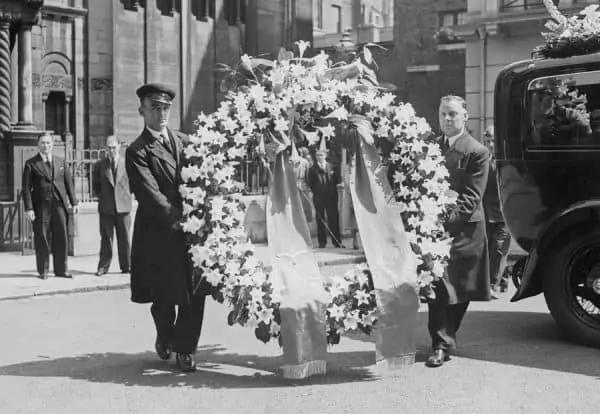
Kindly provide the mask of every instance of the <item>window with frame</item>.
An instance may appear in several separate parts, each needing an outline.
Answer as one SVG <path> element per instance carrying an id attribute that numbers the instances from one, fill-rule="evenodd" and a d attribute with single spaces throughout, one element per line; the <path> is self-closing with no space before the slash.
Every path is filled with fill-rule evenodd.
<path id="1" fill-rule="evenodd" d="M 317 27 L 321 29 L 323 28 L 323 0 L 317 0 L 317 8 L 316 12 L 317 16 Z"/>
<path id="2" fill-rule="evenodd" d="M 336 33 L 342 33 L 342 10 L 341 6 L 337 5 L 332 5 L 332 28 L 335 32 Z"/>
<path id="3" fill-rule="evenodd" d="M 199 20 L 203 21 L 207 21 L 209 17 L 213 19 L 215 18 L 216 10 L 215 0 L 190 0 L 191 4 L 191 10 L 193 15 Z"/>
<path id="4" fill-rule="evenodd" d="M 440 24 L 440 28 L 443 27 L 448 27 L 465 24 L 467 19 L 467 10 L 453 10 L 451 11 L 446 11 L 441 13 L 439 17 Z"/>
<path id="5" fill-rule="evenodd" d="M 546 147 L 600 146 L 600 71 L 592 71 L 537 78 L 529 83 L 526 98 L 529 129 L 526 141 L 527 148 Z"/>

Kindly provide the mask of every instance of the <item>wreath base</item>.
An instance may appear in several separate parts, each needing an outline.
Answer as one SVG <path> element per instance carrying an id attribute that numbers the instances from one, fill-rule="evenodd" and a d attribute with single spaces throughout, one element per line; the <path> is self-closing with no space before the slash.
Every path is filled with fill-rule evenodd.
<path id="1" fill-rule="evenodd" d="M 280 369 L 280 373 L 283 378 L 289 379 L 293 379 L 297 380 L 306 378 L 317 375 L 326 375 L 327 371 L 327 362 L 323 360 L 315 360 L 313 361 L 309 361 L 301 364 L 293 365 L 283 365 Z"/>

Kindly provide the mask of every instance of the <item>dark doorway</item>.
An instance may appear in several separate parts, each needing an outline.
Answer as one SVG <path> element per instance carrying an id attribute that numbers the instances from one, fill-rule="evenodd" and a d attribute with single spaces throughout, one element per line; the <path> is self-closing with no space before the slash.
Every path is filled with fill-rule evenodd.
<path id="1" fill-rule="evenodd" d="M 45 103 L 45 130 L 49 130 L 61 135 L 70 130 L 70 126 L 65 125 L 67 121 L 66 110 L 67 106 L 64 92 L 56 91 L 51 91 L 48 96 Z"/>

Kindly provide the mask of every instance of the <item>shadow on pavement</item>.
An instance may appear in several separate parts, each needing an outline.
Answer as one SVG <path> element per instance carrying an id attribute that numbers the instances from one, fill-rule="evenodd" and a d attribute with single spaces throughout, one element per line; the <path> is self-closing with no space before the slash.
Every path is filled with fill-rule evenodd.
<path id="1" fill-rule="evenodd" d="M 595 377 L 600 377 L 600 365 L 598 361 L 600 350 L 582 346 L 568 340 L 555 323 L 551 315 L 547 313 L 517 312 L 503 311 L 499 312 L 489 311 L 470 311 L 467 315 L 459 332 L 459 349 L 456 356 L 473 359 L 505 364 L 584 375 Z"/>
<path id="2" fill-rule="evenodd" d="M 200 347 L 196 355 L 199 371 L 189 374 L 181 373 L 177 368 L 173 358 L 169 361 L 160 361 L 152 351 L 138 354 L 108 353 L 100 353 L 41 361 L 34 361 L 0 367 L 0 376 L 37 377 L 62 377 L 93 382 L 120 384 L 128 386 L 213 388 L 251 388 L 338 384 L 362 381 L 372 381 L 377 379 L 366 367 L 375 363 L 374 352 L 359 352 L 329 353 L 328 358 L 328 375 L 311 377 L 307 380 L 286 380 L 276 374 L 282 362 L 281 357 L 271 357 L 225 353 L 225 348 L 216 345 Z"/>
<path id="3" fill-rule="evenodd" d="M 458 334 L 458 349 L 455 357 L 524 367 L 585 375 L 600 378 L 600 350 L 577 345 L 563 336 L 549 313 L 494 311 L 493 310 L 479 311 L 468 311 Z M 424 362 L 430 350 L 430 339 L 427 330 L 427 312 L 420 312 L 417 331 L 415 338 L 417 351 L 416 362 Z M 375 343 L 375 337 L 352 333 L 345 335 L 351 339 L 366 342 Z"/>

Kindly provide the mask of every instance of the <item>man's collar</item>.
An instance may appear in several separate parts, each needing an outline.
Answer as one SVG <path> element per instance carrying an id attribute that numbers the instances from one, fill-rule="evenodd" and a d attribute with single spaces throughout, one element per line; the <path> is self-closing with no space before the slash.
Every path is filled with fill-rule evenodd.
<path id="1" fill-rule="evenodd" d="M 52 159 L 52 155 L 50 154 L 42 154 L 41 152 L 39 153 L 41 157 L 44 162 L 51 161 Z"/>
<path id="2" fill-rule="evenodd" d="M 464 126 L 461 131 L 457 134 L 452 136 L 448 136 L 446 137 L 448 141 L 449 146 L 451 146 L 455 143 L 457 139 L 463 135 L 465 134 L 466 129 Z"/>
<path id="3" fill-rule="evenodd" d="M 162 141 L 162 136 L 168 136 L 167 129 L 165 128 L 161 131 L 157 131 L 147 126 L 146 127 L 146 128 L 155 139 Z"/>

